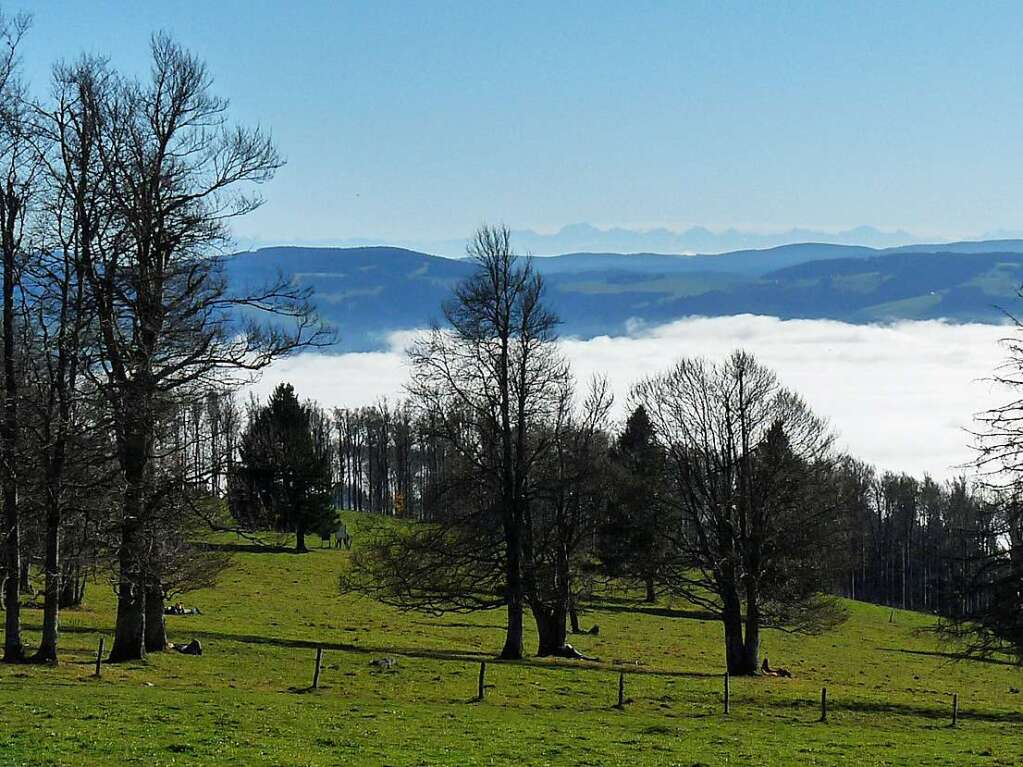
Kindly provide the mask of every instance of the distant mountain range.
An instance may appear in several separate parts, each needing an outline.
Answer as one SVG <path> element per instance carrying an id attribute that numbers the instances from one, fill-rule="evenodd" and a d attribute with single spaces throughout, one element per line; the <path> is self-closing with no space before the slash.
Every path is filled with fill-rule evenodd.
<path id="1" fill-rule="evenodd" d="M 572 253 L 534 259 L 547 281 L 549 302 L 563 319 L 562 334 L 587 338 L 599 335 L 621 335 L 638 324 L 655 325 L 688 316 L 722 316 L 751 313 L 790 318 L 832 319 L 858 323 L 940 318 L 956 322 L 1001 323 L 1015 305 L 1017 290 L 1023 282 L 1023 239 L 936 244 L 919 244 L 881 249 L 855 245 L 804 243 L 710 255 L 667 255 L 652 253 Z M 353 248 L 273 247 L 234 255 L 228 262 L 229 281 L 240 288 L 267 280 L 280 272 L 312 290 L 320 315 L 338 326 L 340 351 L 366 351 L 384 348 L 389 333 L 421 327 L 440 317 L 440 307 L 454 283 L 471 272 L 471 263 L 395 247 L 376 246 Z"/>
<path id="2" fill-rule="evenodd" d="M 619 227 L 602 228 L 585 223 L 567 225 L 555 232 L 543 233 L 528 229 L 512 231 L 513 240 L 523 252 L 543 256 L 575 252 L 599 252 L 632 253 L 644 252 L 686 254 L 698 253 L 715 254 L 744 249 L 763 249 L 798 242 L 862 245 L 877 248 L 886 248 L 921 242 L 920 238 L 904 230 L 884 231 L 867 225 L 835 232 L 802 228 L 796 228 L 770 233 L 747 231 L 732 228 L 716 231 L 698 225 L 679 231 L 663 227 L 642 230 Z M 451 240 L 420 240 L 390 241 L 390 245 L 456 258 L 465 255 L 465 242 L 463 238 Z M 328 243 L 310 243 L 311 246 L 362 247 L 379 245 L 380 239 L 352 238 Z M 253 241 L 244 246 L 250 250 L 267 244 Z"/>
<path id="3" fill-rule="evenodd" d="M 860 245 L 878 248 L 893 247 L 920 241 L 915 236 L 902 230 L 886 232 L 867 225 L 836 232 L 829 232 L 800 228 L 771 233 L 750 232 L 732 228 L 716 231 L 700 226 L 695 226 L 679 231 L 663 228 L 636 230 L 618 227 L 604 229 L 582 223 L 563 227 L 556 233 L 544 234 L 527 230 L 515 232 L 513 237 L 518 246 L 529 252 L 539 255 L 586 251 L 629 253 L 637 252 L 718 254 L 737 250 L 763 249 L 801 242 Z"/>

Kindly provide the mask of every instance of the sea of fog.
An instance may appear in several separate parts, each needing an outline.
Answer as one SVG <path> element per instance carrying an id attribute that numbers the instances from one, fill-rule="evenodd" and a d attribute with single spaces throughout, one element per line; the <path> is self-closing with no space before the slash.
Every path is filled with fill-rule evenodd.
<path id="1" fill-rule="evenodd" d="M 722 357 L 742 347 L 776 370 L 784 384 L 800 392 L 817 413 L 828 418 L 839 435 L 839 447 L 880 467 L 944 479 L 963 472 L 962 466 L 971 460 L 969 429 L 975 413 L 1007 399 L 1008 393 L 988 380 L 1005 358 L 1006 351 L 1000 340 L 1015 332 L 1011 327 L 975 324 L 957 325 L 937 321 L 903 322 L 891 325 L 855 325 L 825 320 L 781 320 L 770 317 L 746 315 L 730 317 L 685 319 L 657 327 L 635 328 L 628 336 L 561 341 L 580 383 L 599 373 L 606 375 L 615 393 L 618 416 L 623 412 L 629 388 L 636 379 L 662 371 L 682 356 Z M 312 399 L 327 407 L 355 407 L 402 396 L 407 372 L 404 350 L 415 331 L 393 334 L 387 352 L 340 354 L 302 354 L 276 363 L 251 389 L 263 397 L 278 383 L 289 380 L 301 397 Z"/>

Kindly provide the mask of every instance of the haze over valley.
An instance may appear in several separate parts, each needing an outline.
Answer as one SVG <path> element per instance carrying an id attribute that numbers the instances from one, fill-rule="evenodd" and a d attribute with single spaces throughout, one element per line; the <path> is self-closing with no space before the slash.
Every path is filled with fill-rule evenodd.
<path id="1" fill-rule="evenodd" d="M 888 469 L 948 478 L 966 471 L 973 456 L 968 435 L 975 413 L 996 402 L 998 390 L 988 381 L 1005 351 L 1001 345 L 1023 276 L 1023 239 L 909 245 L 883 249 L 826 243 L 800 243 L 714 255 L 579 253 L 534 258 L 535 266 L 546 279 L 549 301 L 561 318 L 562 343 L 581 382 L 600 371 L 607 374 L 616 395 L 618 415 L 624 413 L 631 385 L 688 354 L 716 358 L 742 347 L 756 352 L 838 427 L 843 448 Z M 384 397 L 403 398 L 407 369 L 403 351 L 417 331 L 443 319 L 441 306 L 454 284 L 472 271 L 470 262 L 386 246 L 354 248 L 275 247 L 237 255 L 227 264 L 233 283 L 257 282 L 280 270 L 296 284 L 311 289 L 316 309 L 340 330 L 333 347 L 278 362 L 252 390 L 266 395 L 281 380 L 302 380 L 304 394 L 327 406 L 369 405 Z"/>
<path id="2" fill-rule="evenodd" d="M 767 315 L 788 319 L 829 319 L 860 324 L 916 320 L 1005 323 L 1023 279 L 1023 239 L 904 246 L 885 250 L 832 244 L 798 243 L 762 250 L 746 250 L 717 255 L 579 253 L 534 258 L 534 266 L 545 278 L 547 299 L 561 319 L 560 334 L 580 338 L 626 334 L 644 325 L 653 326 L 691 316 Z M 454 284 L 473 271 L 471 262 L 385 246 L 347 249 L 276 247 L 236 255 L 227 262 L 231 284 L 241 290 L 282 273 L 298 286 L 312 290 L 318 313 L 340 329 L 337 351 L 370 351 L 386 348 L 390 333 L 428 326 L 441 317 L 441 306 Z"/>

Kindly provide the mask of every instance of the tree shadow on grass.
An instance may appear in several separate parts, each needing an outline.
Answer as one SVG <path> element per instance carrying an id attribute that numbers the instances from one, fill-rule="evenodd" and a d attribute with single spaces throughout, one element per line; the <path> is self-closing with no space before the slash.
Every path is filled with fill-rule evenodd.
<path id="1" fill-rule="evenodd" d="M 879 700 L 855 700 L 851 701 L 834 701 L 829 704 L 829 713 L 846 711 L 867 714 L 898 715 L 911 716 L 939 721 L 951 721 L 951 700 L 943 707 L 911 703 L 898 703 Z M 960 708 L 958 716 L 960 721 L 965 720 L 1016 724 L 1023 723 L 1023 712 L 1007 711 L 974 711 Z"/>
<path id="2" fill-rule="evenodd" d="M 316 550 L 315 547 L 306 552 L 297 552 L 293 546 L 285 546 L 273 544 L 247 543 L 213 543 L 207 542 L 199 544 L 200 548 L 209 551 L 215 551 L 229 553 L 252 553 L 275 554 L 300 554 L 309 553 Z"/>
<path id="3" fill-rule="evenodd" d="M 229 641 L 247 644 L 268 645 L 280 647 L 313 650 L 321 648 L 325 651 L 337 651 L 376 656 L 399 655 L 407 657 L 447 661 L 464 661 L 492 660 L 492 656 L 478 651 L 447 651 L 418 648 L 384 647 L 363 645 L 353 643 L 294 639 L 248 634 L 236 634 L 205 630 L 192 631 L 189 635 L 207 641 Z"/>
<path id="4" fill-rule="evenodd" d="M 655 617 L 677 618 L 706 621 L 719 620 L 720 616 L 708 610 L 694 609 L 678 609 L 634 602 L 612 603 L 598 602 L 587 606 L 595 612 L 624 613 L 644 614 Z"/>
<path id="5" fill-rule="evenodd" d="M 893 652 L 907 654 L 942 658 L 950 662 L 966 661 L 1020 668 L 1019 664 L 1005 659 L 989 657 L 977 657 L 962 653 L 939 651 L 931 651 L 889 647 L 883 649 L 888 652 Z"/>
<path id="6" fill-rule="evenodd" d="M 426 626 L 432 628 L 459 628 L 470 629 L 499 630 L 504 631 L 506 626 L 499 624 L 477 624 L 466 622 L 425 621 L 418 621 L 411 621 L 416 625 Z"/>
<path id="7" fill-rule="evenodd" d="M 870 715 L 880 715 L 884 717 L 910 717 L 934 721 L 936 727 L 951 726 L 952 712 L 952 695 L 943 696 L 939 693 L 930 698 L 933 704 L 897 702 L 881 698 L 868 700 L 860 698 L 846 699 L 839 694 L 829 697 L 828 709 L 829 721 L 846 713 Z M 812 695 L 802 699 L 775 702 L 770 705 L 776 714 L 786 709 L 793 714 L 779 713 L 783 717 L 795 716 L 802 724 L 827 726 L 827 722 L 821 722 L 819 714 L 820 710 L 819 703 Z M 1014 724 L 1023 723 L 1023 712 L 1000 710 L 974 710 L 960 708 L 958 714 L 959 722 L 966 720 L 980 722 Z M 741 712 L 749 701 L 733 699 L 733 708 Z"/>
<path id="8" fill-rule="evenodd" d="M 286 638 L 248 634 L 229 633 L 206 630 L 193 630 L 188 635 L 206 642 L 227 641 L 247 644 L 264 645 L 313 651 L 320 647 L 325 651 L 337 651 L 377 657 L 394 656 L 463 663 L 477 663 L 481 661 L 502 665 L 519 665 L 531 668 L 563 672 L 587 671 L 604 673 L 624 671 L 627 675 L 645 675 L 681 678 L 717 678 L 721 674 L 714 672 L 650 669 L 641 667 L 625 669 L 613 662 L 538 658 L 528 657 L 521 660 L 504 660 L 496 658 L 492 653 L 475 650 L 455 650 L 451 651 L 389 646 L 385 647 L 349 643 Z M 92 627 L 69 627 L 62 630 L 72 633 L 97 634 L 103 631 Z"/>
<path id="9" fill-rule="evenodd" d="M 333 687 L 330 685 L 326 685 L 322 684 L 317 687 L 309 686 L 302 687 L 296 686 L 287 688 L 288 693 L 301 695 L 317 693 L 323 691 L 329 691 Z"/>

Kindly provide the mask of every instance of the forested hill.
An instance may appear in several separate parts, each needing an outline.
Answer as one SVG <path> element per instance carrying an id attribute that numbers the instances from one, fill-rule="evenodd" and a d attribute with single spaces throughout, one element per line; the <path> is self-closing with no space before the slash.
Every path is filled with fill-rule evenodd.
<path id="1" fill-rule="evenodd" d="M 789 318 L 824 318 L 859 323 L 942 318 L 957 322 L 1001 322 L 1014 309 L 1017 290 L 1023 281 L 1023 240 L 1007 240 L 906 247 L 880 250 L 856 246 L 808 243 L 714 255 L 609 254 L 577 253 L 534 259 L 547 279 L 551 303 L 563 319 L 562 334 L 584 337 L 623 334 L 631 320 L 653 325 L 692 315 L 719 316 L 752 313 Z M 426 326 L 440 316 L 440 307 L 452 285 L 471 271 L 470 263 L 393 247 L 333 248 L 276 247 L 238 254 L 228 259 L 228 277 L 235 286 L 261 282 L 280 271 L 313 290 L 318 310 L 340 330 L 338 350 L 363 351 L 383 348 L 390 332 Z"/>

